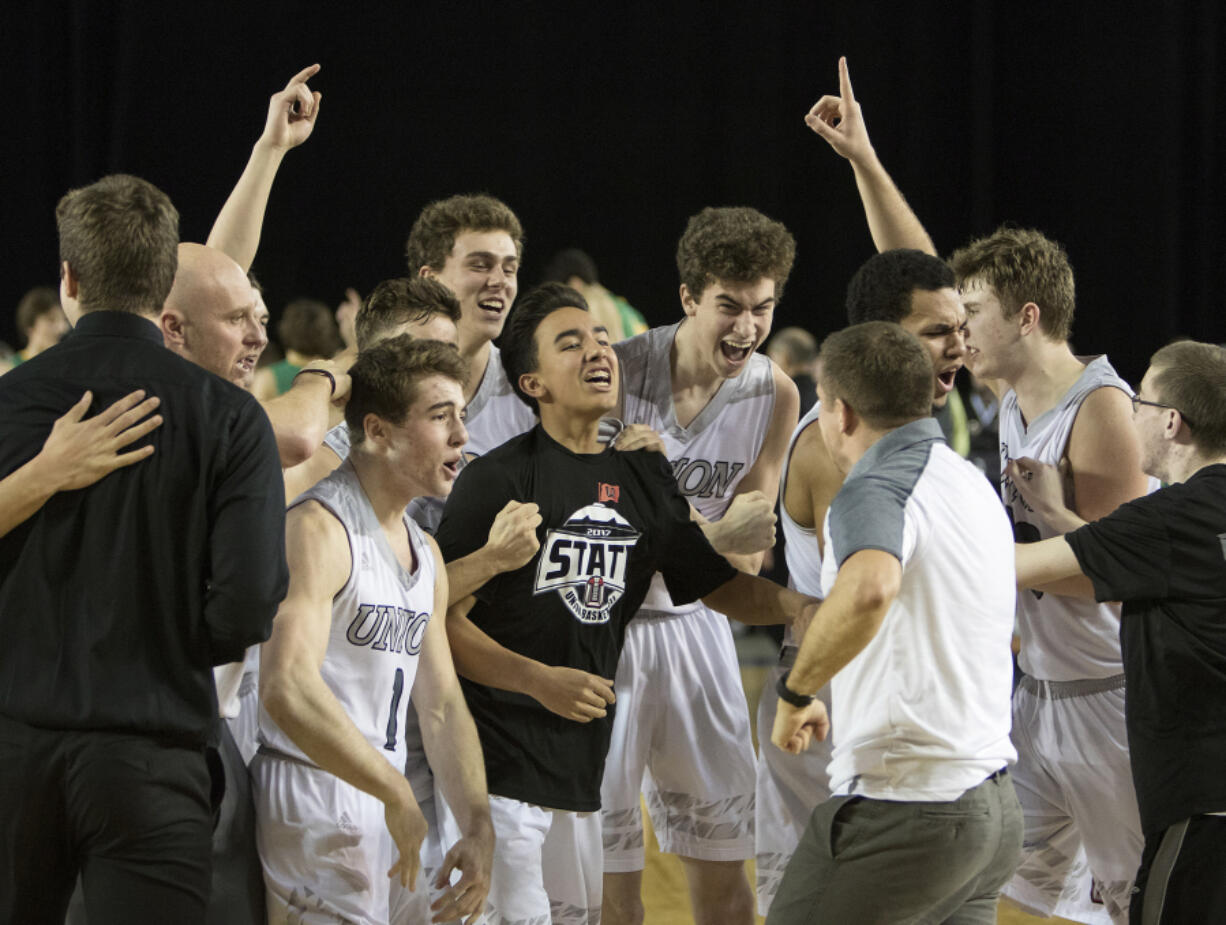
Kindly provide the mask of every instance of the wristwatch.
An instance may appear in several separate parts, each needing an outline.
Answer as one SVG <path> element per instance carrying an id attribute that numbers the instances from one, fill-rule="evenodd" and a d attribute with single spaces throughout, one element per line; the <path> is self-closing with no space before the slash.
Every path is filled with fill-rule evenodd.
<path id="1" fill-rule="evenodd" d="M 816 695 L 806 695 L 795 692 L 786 685 L 790 674 L 790 669 L 780 677 L 776 685 L 776 691 L 779 699 L 797 708 L 803 708 L 808 706 L 816 699 Z"/>

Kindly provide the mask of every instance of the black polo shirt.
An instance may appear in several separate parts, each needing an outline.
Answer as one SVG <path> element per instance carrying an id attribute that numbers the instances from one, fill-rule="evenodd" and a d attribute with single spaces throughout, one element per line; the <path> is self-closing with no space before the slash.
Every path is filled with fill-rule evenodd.
<path id="1" fill-rule="evenodd" d="M 133 731 L 193 743 L 210 740 L 218 713 L 211 666 L 241 659 L 246 646 L 266 639 L 288 580 L 284 554 L 284 489 L 274 437 L 265 413 L 248 393 L 165 349 L 158 327 L 145 317 L 100 310 L 85 314 L 65 341 L 0 378 L 0 478 L 36 456 L 56 420 L 89 389 L 94 392 L 91 414 L 139 387 L 160 398 L 164 424 L 144 440 L 156 448 L 150 458 L 110 474 L 92 487 L 55 494 L 39 512 L 0 540 L 0 716 L 44 729 Z"/>
<path id="2" fill-rule="evenodd" d="M 1199 470 L 1191 478 L 1125 504 L 1108 516 L 1066 536 L 1099 601 L 1122 600 L 1121 640 L 1127 687 L 1126 719 L 1133 774 L 1144 833 L 1151 835 L 1190 815 L 1226 811 L 1226 465 L 1212 465 Z"/>

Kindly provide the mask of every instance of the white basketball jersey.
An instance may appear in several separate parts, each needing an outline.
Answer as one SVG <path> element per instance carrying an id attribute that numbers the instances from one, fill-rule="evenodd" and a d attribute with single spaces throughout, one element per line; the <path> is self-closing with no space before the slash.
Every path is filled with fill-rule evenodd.
<path id="1" fill-rule="evenodd" d="M 441 513 L 445 500 L 422 496 L 414 498 L 406 508 L 406 513 L 422 529 L 433 536 L 441 519 Z M 326 433 L 323 444 L 334 452 L 343 462 L 348 459 L 351 447 L 351 438 L 347 423 L 341 422 Z"/>
<path id="2" fill-rule="evenodd" d="M 405 716 L 417 669 L 418 657 L 434 604 L 435 558 L 419 527 L 407 515 L 402 518 L 413 552 L 416 567 L 411 573 L 400 564 L 387 541 L 349 460 L 297 500 L 295 506 L 311 499 L 320 503 L 340 521 L 348 534 L 352 563 L 349 579 L 333 599 L 332 621 L 326 654 L 320 670 L 323 679 L 367 741 L 399 769 L 405 767 Z M 310 764 L 309 759 L 260 707 L 260 743 Z"/>
<path id="3" fill-rule="evenodd" d="M 820 599 L 824 597 L 822 585 L 822 555 L 818 544 L 817 527 L 808 528 L 800 526 L 789 516 L 785 504 L 779 503 L 779 522 L 783 534 L 785 554 L 790 585 L 800 592 Z M 799 422 L 791 437 L 782 468 L 779 497 L 783 498 L 795 445 L 802 432 L 812 424 L 816 426 L 820 411 L 820 403 L 815 403 Z M 799 644 L 793 639 L 791 625 L 786 625 L 784 643 L 788 645 Z"/>
<path id="4" fill-rule="evenodd" d="M 1041 680 L 1060 681 L 1108 677 L 1122 672 L 1119 632 L 1120 606 L 1023 589 L 1017 597 L 1017 623 L 1022 642 L 1018 662 L 1024 673 Z M 1099 356 L 1087 364 L 1081 375 L 1056 405 L 1025 426 L 1014 391 L 1007 392 L 1001 402 L 999 429 L 1002 468 L 1001 491 L 1018 542 L 1032 542 L 1059 535 L 1031 510 L 1003 470 L 1010 459 L 1029 457 L 1054 466 L 1065 456 L 1069 438 L 1082 403 L 1096 388 L 1113 387 L 1132 395 L 1131 389 L 1117 374 L 1105 356 Z"/>
<path id="5" fill-rule="evenodd" d="M 498 348 L 491 343 L 487 367 L 477 391 L 467 406 L 466 427 L 470 438 L 464 448 L 466 457 L 483 455 L 510 439 L 531 429 L 536 423 L 536 415 L 516 394 L 507 379 Z"/>
<path id="6" fill-rule="evenodd" d="M 752 467 L 761 450 L 774 411 L 775 389 L 771 361 L 764 355 L 756 353 L 738 377 L 726 380 L 698 415 L 684 428 L 677 423 L 671 384 L 670 353 L 679 324 L 654 329 L 614 345 L 619 361 L 622 386 L 623 419 L 626 424 L 643 423 L 660 433 L 681 494 L 711 522 L 722 517 L 731 502 L 740 481 Z M 658 574 L 642 606 L 647 610 L 683 612 L 697 608 L 700 603 L 675 608 Z"/>

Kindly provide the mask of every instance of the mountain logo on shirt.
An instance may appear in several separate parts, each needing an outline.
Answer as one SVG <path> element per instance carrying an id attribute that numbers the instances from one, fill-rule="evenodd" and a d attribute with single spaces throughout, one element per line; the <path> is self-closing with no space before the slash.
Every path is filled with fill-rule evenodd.
<path id="1" fill-rule="evenodd" d="M 630 552 L 640 536 L 639 532 L 615 510 L 597 502 L 582 508 L 570 516 L 561 526 L 548 531 L 538 561 L 534 595 L 555 591 L 578 621 L 588 624 L 608 623 L 611 609 L 624 593 Z"/>

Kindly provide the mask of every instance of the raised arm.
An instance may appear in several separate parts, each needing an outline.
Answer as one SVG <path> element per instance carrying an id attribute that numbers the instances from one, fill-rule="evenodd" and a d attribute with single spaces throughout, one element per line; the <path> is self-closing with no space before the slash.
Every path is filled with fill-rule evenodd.
<path id="1" fill-rule="evenodd" d="M 330 360 L 312 360 L 295 378 L 291 388 L 284 393 L 261 403 L 273 427 L 282 467 L 288 469 L 306 462 L 320 449 L 331 422 L 330 418 L 333 407 L 343 407 L 349 396 L 350 382 L 346 364 Z"/>
<path id="2" fill-rule="evenodd" d="M 845 56 L 839 59 L 839 96 L 825 95 L 816 103 L 805 117 L 806 124 L 829 143 L 834 150 L 851 163 L 871 234 L 878 251 L 900 248 L 914 248 L 936 256 L 936 249 L 930 237 L 877 157 L 869 138 L 860 107 L 854 96 Z"/>
<path id="3" fill-rule="evenodd" d="M 161 401 L 155 397 L 144 399 L 144 390 L 137 390 L 118 400 L 90 419 L 82 420 L 92 401 L 92 393 L 86 391 L 81 399 L 56 421 L 40 452 L 31 460 L 0 481 L 0 537 L 4 535 L 33 515 L 57 492 L 83 488 L 95 483 L 116 469 L 131 465 L 153 454 L 152 444 L 123 454 L 120 450 L 150 433 L 162 423 L 161 415 L 151 415 Z"/>
<path id="4" fill-rule="evenodd" d="M 271 97 L 264 130 L 254 147 L 247 165 L 215 221 L 206 243 L 229 255 L 246 271 L 250 269 L 258 249 L 264 217 L 270 192 L 282 159 L 287 151 L 305 141 L 313 131 L 322 95 L 307 88 L 307 81 L 321 69 L 317 63 L 304 69 L 291 79 L 285 88 Z"/>
<path id="5" fill-rule="evenodd" d="M 413 703 L 419 718 L 423 741 L 431 770 L 460 827 L 463 838 L 449 848 L 433 885 L 445 893 L 433 904 L 437 920 L 448 921 L 482 911 L 489 888 L 494 842 L 482 753 L 477 733 L 457 678 L 447 637 L 445 615 L 448 596 L 447 574 L 436 545 L 430 540 L 436 562 L 435 615 L 429 622 L 419 658 L 418 674 L 413 689 Z M 454 886 L 449 884 L 452 869 L 462 870 L 462 877 Z"/>
<path id="6" fill-rule="evenodd" d="M 310 502 L 291 510 L 287 523 L 287 557 L 291 573 L 289 591 L 277 613 L 271 637 L 261 650 L 260 699 L 271 718 L 319 767 L 384 802 L 387 823 L 400 855 L 396 868 L 404 884 L 414 887 L 427 825 L 402 769 L 396 768 L 365 739 L 322 678 L 321 667 L 326 654 L 332 619 L 332 598 L 347 582 L 352 566 L 348 540 L 341 522 L 316 503 Z"/>

